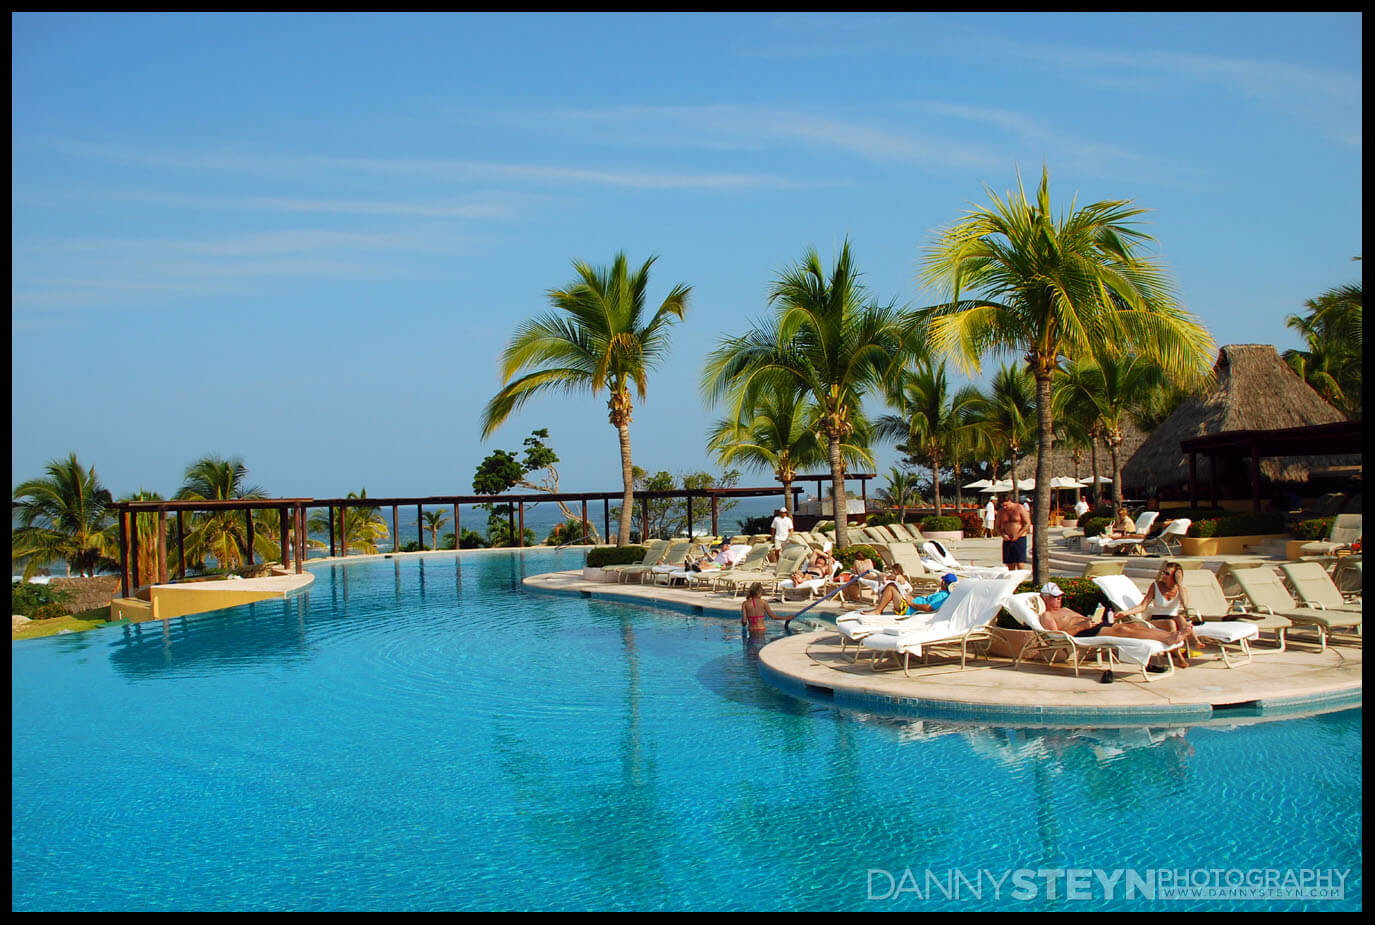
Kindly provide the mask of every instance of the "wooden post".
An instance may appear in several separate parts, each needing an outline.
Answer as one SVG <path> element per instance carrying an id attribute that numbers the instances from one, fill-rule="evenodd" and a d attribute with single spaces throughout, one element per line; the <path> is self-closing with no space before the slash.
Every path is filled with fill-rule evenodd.
<path id="1" fill-rule="evenodd" d="M 159 584 L 166 584 L 168 579 L 167 574 L 166 547 L 166 509 L 159 509 L 158 514 L 157 572 Z"/>
<path id="2" fill-rule="evenodd" d="M 719 496 L 713 494 L 711 497 L 711 528 L 714 535 L 719 535 L 718 517 L 719 511 Z"/>
<path id="3" fill-rule="evenodd" d="M 334 512 L 334 507 L 330 504 L 327 509 L 329 528 L 329 553 L 330 557 L 334 557 L 336 553 Z"/>
<path id="4" fill-rule="evenodd" d="M 127 519 L 129 511 L 121 509 L 119 513 L 119 533 L 121 580 L 121 596 L 127 598 L 130 594 L 130 587 L 128 566 L 129 559 Z"/>
<path id="5" fill-rule="evenodd" d="M 589 529 L 587 507 L 587 500 L 585 497 L 581 502 L 582 528 L 582 542 L 587 544 Z"/>
<path id="6" fill-rule="evenodd" d="M 394 553 L 399 551 L 398 504 L 393 504 L 392 532 L 393 538 L 393 551 Z"/>
<path id="7" fill-rule="evenodd" d="M 289 540 L 291 531 L 289 530 L 288 509 L 283 506 L 278 509 L 281 541 L 279 549 L 279 563 L 284 571 L 289 565 Z"/>
<path id="8" fill-rule="evenodd" d="M 1191 508 L 1197 508 L 1197 454 L 1195 450 L 1189 454 L 1189 499 Z"/>
<path id="9" fill-rule="evenodd" d="M 455 548 L 456 552 L 461 546 L 460 506 L 456 501 L 453 505 L 454 523 Z"/>
<path id="10" fill-rule="evenodd" d="M 519 503 L 519 531 L 517 537 L 517 548 L 524 548 L 523 536 L 525 527 L 524 512 L 524 503 L 522 499 Z"/>
<path id="11" fill-rule="evenodd" d="M 645 496 L 642 500 L 642 517 L 641 540 L 642 544 L 648 542 L 649 524 L 649 497 Z"/>
<path id="12" fill-rule="evenodd" d="M 423 520 L 422 511 L 423 505 L 417 503 L 417 531 L 418 541 L 421 549 L 424 550 L 423 533 Z M 436 545 L 437 543 L 437 533 L 436 535 Z"/>
<path id="13" fill-rule="evenodd" d="M 610 541 L 610 522 L 609 515 L 610 497 L 604 497 L 604 537 L 609 544 Z"/>
<path id="14" fill-rule="evenodd" d="M 297 504 L 295 512 L 295 534 L 296 538 L 295 549 L 295 570 L 297 574 L 302 574 L 306 547 L 305 524 L 305 515 L 303 505 Z"/>
<path id="15" fill-rule="evenodd" d="M 689 539 L 693 538 L 694 528 L 693 526 L 692 495 L 690 492 L 686 497 L 687 515 L 687 531 Z"/>
<path id="16" fill-rule="evenodd" d="M 340 518 L 339 523 L 340 545 L 340 554 L 343 558 L 348 556 L 348 543 L 346 517 L 347 505 L 343 504 L 339 505 Z"/>
<path id="17" fill-rule="evenodd" d="M 508 531 L 511 539 L 515 539 L 515 504 L 508 504 Z"/>
<path id="18" fill-rule="evenodd" d="M 186 560 L 184 538 L 184 511 L 179 509 L 177 512 L 177 525 L 178 543 L 179 563 L 178 574 L 180 579 L 184 580 L 186 572 Z"/>
<path id="19" fill-rule="evenodd" d="M 129 519 L 128 526 L 130 531 L 129 538 L 130 552 L 133 580 L 133 587 L 137 589 L 141 577 L 139 573 L 139 545 L 137 516 L 130 511 L 125 510 L 125 514 Z"/>
<path id="20" fill-rule="evenodd" d="M 254 564 L 254 526 L 251 508 L 245 508 L 246 528 L 246 554 L 247 560 L 246 565 L 250 567 Z"/>

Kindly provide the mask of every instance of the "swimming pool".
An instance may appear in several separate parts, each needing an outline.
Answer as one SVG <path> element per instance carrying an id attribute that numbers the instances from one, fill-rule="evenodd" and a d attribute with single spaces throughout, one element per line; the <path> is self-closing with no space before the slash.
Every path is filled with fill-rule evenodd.
<path id="1" fill-rule="evenodd" d="M 1361 733 L 1359 709 L 1246 726 L 1182 729 L 1034 730 L 882 718 L 791 698 L 759 680 L 755 651 L 730 620 L 522 591 L 523 576 L 580 565 L 581 551 L 536 551 L 371 560 L 317 569 L 309 596 L 170 621 L 31 641 L 12 646 L 12 904 L 14 909 L 958 909 L 1218 908 L 1353 909 L 1361 907 Z M 1126 878 L 1161 869 L 1339 870 L 1344 898 L 1182 903 L 1125 896 Z M 1090 899 L 1067 898 L 1073 869 L 1117 879 L 1112 902 L 1093 878 Z"/>

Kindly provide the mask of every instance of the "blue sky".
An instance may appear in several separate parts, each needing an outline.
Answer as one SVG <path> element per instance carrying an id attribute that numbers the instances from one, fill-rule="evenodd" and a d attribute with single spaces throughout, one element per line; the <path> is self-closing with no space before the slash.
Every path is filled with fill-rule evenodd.
<path id="1" fill-rule="evenodd" d="M 186 464 L 206 453 L 243 456 L 253 480 L 275 495 L 329 497 L 365 486 L 371 496 L 468 493 L 474 467 L 493 448 L 517 449 L 532 428 L 549 427 L 566 490 L 616 489 L 620 459 L 603 398 L 553 396 L 530 403 L 483 444 L 477 416 L 500 385 L 496 359 L 517 322 L 546 309 L 545 291 L 570 281 L 573 258 L 604 265 L 623 249 L 635 265 L 656 254 L 649 295 L 656 305 L 677 282 L 693 286 L 689 312 L 630 427 L 637 465 L 679 473 L 712 467 L 702 436 L 717 413 L 698 398 L 699 367 L 712 345 L 763 315 L 769 280 L 813 246 L 828 261 L 847 236 L 874 296 L 920 306 L 934 299 L 915 282 L 921 250 L 968 208 L 1049 168 L 1055 204 L 1125 198 L 1142 207 L 1183 302 L 1222 343 L 1296 344 L 1283 319 L 1325 289 L 1361 276 L 1361 19 L 1358 14 L 1066 15 L 12 15 L 13 482 L 38 475 L 46 461 L 75 451 L 115 493 L 176 490 Z"/>

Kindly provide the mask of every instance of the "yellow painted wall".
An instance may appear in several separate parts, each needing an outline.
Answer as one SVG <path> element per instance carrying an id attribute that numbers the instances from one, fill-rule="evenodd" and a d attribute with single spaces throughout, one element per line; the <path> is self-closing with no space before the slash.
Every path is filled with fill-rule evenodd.
<path id="1" fill-rule="evenodd" d="M 167 619 L 241 605 L 265 599 L 280 599 L 283 595 L 279 592 L 268 591 L 201 589 L 189 587 L 153 587 L 151 619 Z"/>

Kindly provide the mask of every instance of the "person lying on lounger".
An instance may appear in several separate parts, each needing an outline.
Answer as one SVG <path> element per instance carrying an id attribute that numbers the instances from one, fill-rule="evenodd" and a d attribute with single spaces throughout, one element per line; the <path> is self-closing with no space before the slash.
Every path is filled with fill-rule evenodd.
<path id="1" fill-rule="evenodd" d="M 1160 568 L 1155 579 L 1147 590 L 1142 601 L 1136 606 L 1118 613 L 1117 618 L 1127 620 L 1138 617 L 1152 621 L 1161 628 L 1168 627 L 1188 638 L 1189 649 L 1198 650 L 1202 648 L 1203 642 L 1195 635 L 1193 626 L 1187 616 L 1187 605 L 1182 584 L 1183 568 L 1178 562 L 1165 562 Z M 1187 665 L 1187 660 L 1181 656 L 1181 660 Z"/>
<path id="2" fill-rule="evenodd" d="M 1038 611 L 1044 629 L 1061 631 L 1076 637 L 1110 636 L 1128 638 L 1154 639 L 1168 645 L 1173 645 L 1185 637 L 1177 631 L 1167 631 L 1146 623 L 1095 623 L 1093 618 L 1085 616 L 1063 606 L 1063 592 L 1053 581 L 1042 586 L 1038 599 L 1033 599 L 1033 608 Z"/>
<path id="3" fill-rule="evenodd" d="M 941 588 L 929 595 L 912 597 L 911 586 L 906 581 L 900 565 L 894 564 L 893 568 L 897 577 L 885 584 L 874 609 L 865 613 L 880 614 L 891 604 L 894 615 L 901 616 L 913 613 L 931 613 L 936 611 L 950 595 L 949 588 L 959 579 L 952 573 L 946 573 L 941 580 Z"/>
<path id="4" fill-rule="evenodd" d="M 795 585 L 811 579 L 828 577 L 831 573 L 835 561 L 830 555 L 823 551 L 817 551 L 813 557 L 798 570 L 793 572 L 791 577 Z"/>

